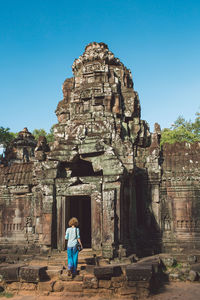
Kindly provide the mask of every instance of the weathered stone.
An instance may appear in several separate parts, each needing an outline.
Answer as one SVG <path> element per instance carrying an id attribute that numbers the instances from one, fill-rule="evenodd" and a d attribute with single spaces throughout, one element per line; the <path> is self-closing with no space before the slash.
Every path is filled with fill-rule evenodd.
<path id="1" fill-rule="evenodd" d="M 135 286 L 131 287 L 121 287 L 117 289 L 117 294 L 121 295 L 121 296 L 136 295 L 137 293 L 137 286 L 133 287 Z"/>
<path id="2" fill-rule="evenodd" d="M 100 267 L 95 267 L 94 270 L 94 275 L 99 279 L 110 279 L 112 277 L 116 276 L 120 276 L 122 273 L 121 267 L 119 266 L 104 266 Z"/>
<path id="3" fill-rule="evenodd" d="M 91 275 L 85 275 L 83 279 L 83 287 L 87 289 L 97 289 L 98 287 L 98 280 L 96 279 L 97 278 Z"/>
<path id="4" fill-rule="evenodd" d="M 53 287 L 55 283 L 55 281 L 53 280 L 49 281 L 43 282 L 38 282 L 38 291 L 43 292 L 51 292 L 53 291 Z"/>
<path id="5" fill-rule="evenodd" d="M 128 281 L 147 281 L 147 282 L 151 279 L 153 274 L 152 265 L 150 264 L 141 263 L 139 264 L 132 264 L 127 266 L 126 269 L 126 274 Z"/>
<path id="6" fill-rule="evenodd" d="M 197 273 L 200 279 L 200 263 L 196 263 L 196 264 L 190 266 L 190 269 L 193 271 L 197 272 Z"/>
<path id="7" fill-rule="evenodd" d="M 83 283 L 81 282 L 76 282 L 70 281 L 72 282 L 63 282 L 64 287 L 64 291 L 69 292 L 82 292 L 83 290 Z"/>
<path id="8" fill-rule="evenodd" d="M 176 259 L 174 257 L 170 257 L 169 256 L 165 257 L 162 257 L 162 261 L 166 267 L 171 267 L 175 265 L 176 263 Z"/>
<path id="9" fill-rule="evenodd" d="M 6 282 L 19 281 L 20 278 L 19 273 L 20 272 L 20 268 L 24 267 L 24 265 L 20 264 L 14 264 L 12 265 L 11 265 L 0 268 L 0 273 L 3 277 L 3 278 Z"/>
<path id="10" fill-rule="evenodd" d="M 29 283 L 23 282 L 20 288 L 20 290 L 32 291 L 36 290 L 37 287 L 36 284 L 32 283 Z"/>
<path id="11" fill-rule="evenodd" d="M 62 282 L 60 281 L 56 281 L 54 285 L 53 286 L 53 292 L 60 292 L 64 290 L 64 287 Z"/>
<path id="12" fill-rule="evenodd" d="M 5 288 L 1 285 L 0 286 L 0 293 L 4 292 Z"/>
<path id="13" fill-rule="evenodd" d="M 6 289 L 6 291 L 19 291 L 21 289 L 22 283 L 18 282 L 14 282 L 7 284 Z"/>
<path id="14" fill-rule="evenodd" d="M 189 272 L 188 280 L 193 281 L 199 280 L 198 279 L 198 273 L 196 271 L 192 270 Z"/>
<path id="15" fill-rule="evenodd" d="M 197 257 L 194 255 L 189 255 L 187 258 L 188 262 L 191 264 L 193 264 L 197 262 Z"/>
<path id="16" fill-rule="evenodd" d="M 111 286 L 111 281 L 109 280 L 101 280 L 103 279 L 99 280 L 99 288 L 104 288 L 109 289 Z"/>
<path id="17" fill-rule="evenodd" d="M 20 278 L 21 281 L 30 282 L 37 282 L 41 281 L 45 279 L 47 279 L 47 272 L 46 274 L 47 267 L 33 266 L 24 266 L 26 267 L 21 267 L 20 270 L 19 274 Z"/>

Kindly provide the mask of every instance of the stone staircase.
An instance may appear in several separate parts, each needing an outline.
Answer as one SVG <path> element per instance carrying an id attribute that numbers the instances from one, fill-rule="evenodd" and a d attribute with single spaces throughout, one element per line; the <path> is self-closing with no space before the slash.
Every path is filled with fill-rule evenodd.
<path id="1" fill-rule="evenodd" d="M 46 266 L 47 268 L 46 272 L 50 279 L 54 278 L 58 278 L 62 275 L 63 275 L 63 279 L 67 273 L 67 254 L 66 250 L 61 252 L 50 253 L 52 254 L 45 257 L 41 256 L 36 256 L 32 259 L 30 260 L 28 264 L 34 266 Z M 100 252 L 95 252 L 91 250 L 93 249 L 84 249 L 79 253 L 78 262 L 78 271 L 79 277 L 84 274 L 93 272 L 94 268 L 94 267 L 98 265 L 98 262 L 101 258 Z M 101 262 L 106 264 L 106 260 L 101 260 L 103 261 Z M 75 281 L 76 279 L 77 281 L 77 275 L 76 277 Z"/>
<path id="2" fill-rule="evenodd" d="M 0 285 L 7 291 L 21 295 L 24 294 L 54 295 L 71 296 L 96 296 L 96 295 L 108 297 L 133 298 L 134 295 L 143 297 L 148 296 L 152 289 L 156 284 L 156 279 L 157 275 L 160 271 L 159 266 L 159 258 L 155 257 L 148 260 L 133 263 L 133 256 L 122 261 L 110 261 L 102 258 L 101 253 L 95 252 L 90 249 L 85 249 L 79 253 L 78 274 L 73 277 L 68 276 L 67 271 L 67 252 L 52 252 L 45 255 L 38 255 L 22 256 L 17 262 L 8 264 L 6 261 L 0 264 L 0 275 L 2 279 Z"/>

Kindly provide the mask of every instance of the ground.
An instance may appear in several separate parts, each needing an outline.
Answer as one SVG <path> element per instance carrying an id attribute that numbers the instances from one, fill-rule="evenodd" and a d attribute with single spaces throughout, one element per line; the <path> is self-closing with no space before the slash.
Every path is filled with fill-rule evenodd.
<path id="1" fill-rule="evenodd" d="M 155 295 L 148 298 L 150 300 L 199 300 L 200 298 L 200 282 L 195 283 L 185 282 L 174 282 L 167 284 Z M 93 297 L 79 297 L 63 296 L 57 296 L 59 295 L 52 296 L 48 296 L 40 295 L 42 296 L 20 295 L 15 296 L 9 299 L 16 300 L 62 300 L 66 299 L 73 300 L 79 299 L 84 300 L 108 300 L 111 298 L 107 297 L 101 297 L 97 296 Z M 6 300 L 9 298 L 1 297 L 0 299 L 2 300 Z M 122 299 L 126 300 L 125 298 Z"/>

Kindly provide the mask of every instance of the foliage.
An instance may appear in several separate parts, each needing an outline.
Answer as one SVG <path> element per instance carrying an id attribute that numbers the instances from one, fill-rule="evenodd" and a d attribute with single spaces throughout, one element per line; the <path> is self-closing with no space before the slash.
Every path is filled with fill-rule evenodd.
<path id="1" fill-rule="evenodd" d="M 13 294 L 5 291 L 1 292 L 0 293 L 0 297 L 11 298 L 14 296 Z"/>
<path id="2" fill-rule="evenodd" d="M 39 137 L 40 136 L 45 136 L 47 140 L 48 144 L 49 142 L 53 142 L 54 141 L 53 130 L 53 129 L 55 125 L 53 125 L 50 130 L 50 133 L 48 133 L 43 129 L 34 129 L 32 133 L 37 141 Z"/>
<path id="3" fill-rule="evenodd" d="M 47 137 L 47 134 L 45 130 L 43 129 L 34 129 L 32 133 L 36 140 L 38 140 L 39 136 L 43 136 Z"/>
<path id="4" fill-rule="evenodd" d="M 1 146 L 2 144 L 5 149 L 6 147 L 17 135 L 18 134 L 8 131 L 10 130 L 9 128 L 5 128 L 1 126 L 0 129 L 0 144 Z"/>
<path id="5" fill-rule="evenodd" d="M 47 141 L 49 142 L 53 142 L 54 140 L 54 128 L 56 124 L 52 125 L 52 126 L 50 130 L 50 133 L 47 134 Z"/>
<path id="6" fill-rule="evenodd" d="M 185 142 L 193 143 L 196 141 L 200 141 L 200 113 L 197 112 L 196 115 L 194 122 L 185 120 L 186 119 L 181 116 L 179 116 L 172 126 L 169 128 L 165 128 L 162 130 L 161 141 L 161 146 L 166 143 L 172 144 L 176 142 L 182 142 L 187 141 Z"/>

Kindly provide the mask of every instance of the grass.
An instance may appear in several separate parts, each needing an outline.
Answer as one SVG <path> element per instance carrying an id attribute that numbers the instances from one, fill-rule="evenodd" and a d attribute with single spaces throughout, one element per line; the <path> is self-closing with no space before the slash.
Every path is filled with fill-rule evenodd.
<path id="1" fill-rule="evenodd" d="M 2 291 L 4 292 L 0 292 L 0 297 L 12 298 L 13 296 L 13 294 L 8 292 Z"/>

